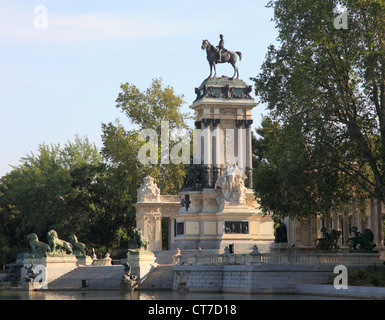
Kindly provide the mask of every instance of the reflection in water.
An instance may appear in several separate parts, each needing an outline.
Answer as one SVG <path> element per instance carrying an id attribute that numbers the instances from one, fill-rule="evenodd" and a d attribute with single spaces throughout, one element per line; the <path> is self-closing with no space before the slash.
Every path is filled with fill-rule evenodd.
<path id="1" fill-rule="evenodd" d="M 330 297 L 314 296 L 292 295 L 276 295 L 254 294 L 222 293 L 187 292 L 157 291 L 135 291 L 131 292 L 127 291 L 33 291 L 29 292 L 25 291 L 0 290 L 0 300 L 297 300 L 334 299 Z"/>

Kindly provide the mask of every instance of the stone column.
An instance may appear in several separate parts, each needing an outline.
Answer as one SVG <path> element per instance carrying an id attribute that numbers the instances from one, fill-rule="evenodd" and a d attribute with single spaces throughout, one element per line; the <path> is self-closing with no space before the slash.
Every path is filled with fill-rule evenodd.
<path id="1" fill-rule="evenodd" d="M 382 247 L 383 245 L 383 232 L 382 209 L 382 205 L 381 201 L 375 200 L 375 210 L 376 226 L 377 226 L 375 235 L 376 235 L 374 242 L 377 244 L 377 247 Z"/>
<path id="2" fill-rule="evenodd" d="M 202 145 L 201 136 L 202 138 L 201 125 L 202 125 L 201 121 L 195 121 L 195 127 L 193 141 L 193 164 L 200 164 L 204 163 L 202 151 Z"/>
<path id="3" fill-rule="evenodd" d="M 213 173 L 212 185 L 213 187 L 217 180 L 220 175 L 220 166 L 223 162 L 222 156 L 223 150 L 222 146 L 221 145 L 221 130 L 219 129 L 220 119 L 214 119 L 213 122 L 213 126 L 215 138 L 215 148 L 213 148 L 213 161 L 214 159 L 213 168 Z"/>
<path id="4" fill-rule="evenodd" d="M 237 141 L 236 150 L 237 148 L 237 155 L 238 167 L 244 169 L 245 169 L 245 163 L 244 158 L 245 154 L 244 153 L 246 146 L 246 140 L 243 134 L 243 128 L 242 128 L 245 122 L 245 120 L 236 120 Z"/>
<path id="5" fill-rule="evenodd" d="M 246 186 L 248 188 L 253 188 L 253 182 L 252 178 L 253 173 L 252 164 L 252 139 L 251 126 L 253 122 L 253 120 L 246 120 L 246 172 L 245 172 L 247 177 Z"/>
<path id="6" fill-rule="evenodd" d="M 211 132 L 210 125 L 212 121 L 212 119 L 204 118 L 206 119 L 202 119 L 202 123 L 204 124 L 204 128 L 203 132 L 204 138 L 204 162 L 202 166 L 202 177 L 203 187 L 206 188 L 210 188 L 212 185 L 212 155 L 211 136 Z"/>
<path id="7" fill-rule="evenodd" d="M 154 248 L 153 250 L 157 251 L 162 250 L 162 230 L 161 221 L 161 217 L 160 215 L 153 218 L 155 219 L 154 226 L 155 227 L 154 234 Z"/>
<path id="8" fill-rule="evenodd" d="M 369 223 L 368 228 L 372 230 L 374 237 L 374 243 L 377 239 L 377 219 L 376 201 L 374 198 L 370 198 L 370 210 Z M 361 230 L 360 230 L 361 232 L 363 231 Z"/>
<path id="9" fill-rule="evenodd" d="M 169 241 L 169 249 L 171 248 L 173 243 L 174 243 L 175 227 L 175 220 L 174 218 L 170 218 L 169 221 L 169 229 L 168 227 L 169 232 L 168 237 Z"/>

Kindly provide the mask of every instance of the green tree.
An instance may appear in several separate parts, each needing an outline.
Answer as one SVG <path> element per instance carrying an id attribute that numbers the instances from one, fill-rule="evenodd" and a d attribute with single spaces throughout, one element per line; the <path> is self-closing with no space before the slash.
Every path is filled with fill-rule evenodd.
<path id="1" fill-rule="evenodd" d="M 0 220 L 1 224 L 0 233 L 0 241 L 5 244 L 2 248 L 16 248 L 20 251 L 28 249 L 26 237 L 29 233 L 36 233 L 41 239 L 46 241 L 46 233 L 51 229 L 55 229 L 61 236 L 66 236 L 77 230 L 78 222 L 77 211 L 68 205 L 68 201 L 73 195 L 72 179 L 69 171 L 80 166 L 95 164 L 102 160 L 97 148 L 86 139 L 76 137 L 74 142 L 69 142 L 62 148 L 58 145 L 40 145 L 37 154 L 32 153 L 22 158 L 20 166 L 14 166 L 12 171 L 0 179 Z"/>
<path id="2" fill-rule="evenodd" d="M 325 187 L 330 183 L 330 176 L 335 178 L 335 191 L 341 192 L 340 202 L 346 202 L 349 189 L 359 194 L 365 193 L 379 200 L 385 201 L 385 6 L 384 1 L 364 0 L 306 0 L 296 1 L 274 0 L 267 5 L 274 10 L 274 21 L 278 30 L 279 47 L 270 46 L 260 74 L 254 78 L 256 93 L 269 108 L 271 116 L 285 133 L 284 137 L 293 143 L 287 151 L 292 150 L 301 172 L 308 172 L 306 164 L 310 160 L 312 171 L 317 173 L 317 181 L 325 180 Z M 348 17 L 348 29 L 336 29 L 333 24 L 338 14 L 346 10 Z M 299 177 L 293 176 L 289 187 L 293 187 Z M 316 208 L 309 207 L 309 214 L 315 214 Z M 300 142 L 301 146 L 296 157 L 296 149 Z M 289 166 L 288 172 L 297 172 Z"/>
<path id="3" fill-rule="evenodd" d="M 317 214 L 329 214 L 332 209 L 341 212 L 346 212 L 352 197 L 356 197 L 357 203 L 364 205 L 365 194 L 360 195 L 344 174 L 337 171 L 328 163 L 319 163 L 313 155 L 313 151 L 306 145 L 306 141 L 298 127 L 294 126 L 281 126 L 270 118 L 265 116 L 262 121 L 262 126 L 256 130 L 260 138 L 256 138 L 253 151 L 255 159 L 253 175 L 254 189 L 259 200 L 264 214 L 274 214 L 280 217 L 288 216 L 292 218 L 299 217 L 304 217 Z"/>
<path id="4" fill-rule="evenodd" d="M 103 163 L 99 163 L 94 165 L 85 164 L 70 171 L 73 190 L 67 199 L 68 204 L 75 214 L 71 216 L 71 220 L 67 221 L 69 225 L 76 226 L 77 230 L 77 235 L 86 240 L 89 246 L 101 249 L 106 252 L 109 252 L 111 248 L 119 248 L 122 244 L 120 242 L 122 234 L 127 234 L 127 228 L 133 222 L 128 219 L 129 209 L 132 203 L 126 195 L 126 190 L 122 188 L 120 178 Z"/>
<path id="5" fill-rule="evenodd" d="M 161 79 L 154 79 L 150 87 L 146 91 L 142 92 L 134 85 L 127 83 L 121 85 L 121 90 L 116 101 L 116 107 L 122 111 L 136 127 L 136 129 L 126 130 L 118 120 L 115 124 L 110 123 L 102 125 L 103 153 L 109 164 L 120 177 L 130 199 L 135 203 L 137 189 L 145 176 L 151 175 L 155 180 L 163 194 L 177 194 L 182 186 L 185 173 L 185 164 L 175 164 L 170 161 L 168 165 L 161 162 L 161 147 L 159 143 L 157 158 L 159 163 L 151 165 L 144 165 L 138 159 L 139 150 L 145 142 L 139 140 L 139 134 L 144 129 L 154 129 L 160 141 L 162 133 L 162 123 L 168 121 L 170 130 L 169 145 L 170 151 L 182 138 L 172 133 L 177 129 L 187 129 L 186 121 L 189 116 L 182 112 L 183 96 L 176 95 L 173 88 L 168 86 L 164 87 Z M 133 208 L 131 213 L 133 216 L 135 212 Z"/>

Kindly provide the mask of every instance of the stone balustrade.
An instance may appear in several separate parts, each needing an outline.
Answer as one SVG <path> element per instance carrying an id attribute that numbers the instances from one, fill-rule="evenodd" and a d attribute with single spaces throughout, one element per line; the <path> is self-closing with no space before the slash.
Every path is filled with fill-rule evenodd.
<path id="1" fill-rule="evenodd" d="M 216 254 L 200 252 L 192 255 L 186 255 L 178 254 L 173 257 L 173 261 L 174 265 L 254 265 L 277 264 L 308 265 L 343 265 L 356 266 L 379 265 L 383 263 L 379 258 L 379 254 L 375 253 L 352 253 L 348 252 L 336 253 L 293 254 L 268 253 L 232 254 Z"/>

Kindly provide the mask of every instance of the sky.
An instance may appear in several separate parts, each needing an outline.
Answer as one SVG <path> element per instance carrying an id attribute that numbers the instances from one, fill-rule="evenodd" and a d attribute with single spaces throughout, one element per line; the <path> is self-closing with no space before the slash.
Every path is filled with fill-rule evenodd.
<path id="1" fill-rule="evenodd" d="M 0 143 L 0 177 L 11 171 L 13 166 L 19 165 L 22 157 L 37 151 L 39 144 L 64 144 L 75 139 L 75 135 L 87 138 L 101 148 L 101 123 L 115 122 L 117 118 L 128 130 L 130 125 L 126 116 L 117 109 L 115 101 L 120 91 L 120 84 L 129 82 L 143 91 L 150 87 L 153 78 L 162 78 L 164 85 L 172 86 L 178 95 L 185 95 L 182 111 L 193 113 L 189 107 L 195 99 L 194 89 L 210 74 L 205 52 L 201 50 L 202 39 L 208 39 L 214 46 L 219 44 L 219 34 L 224 34 L 225 46 L 229 50 L 242 52 L 242 60 L 237 63 L 241 79 L 252 85 L 250 78 L 258 74 L 270 44 L 276 43 L 277 31 L 272 21 L 273 13 L 272 8 L 266 8 L 267 0 L 207 1 L 161 0 L 133 1 L 129 0 L 95 1 L 64 0 L 34 1 L 0 0 L 0 122 L 1 126 Z M 254 129 L 260 125 L 261 115 L 267 113 L 264 104 L 259 104 L 253 111 Z M 233 70 L 230 64 L 219 64 L 217 68 L 217 75 L 232 76 Z"/>

